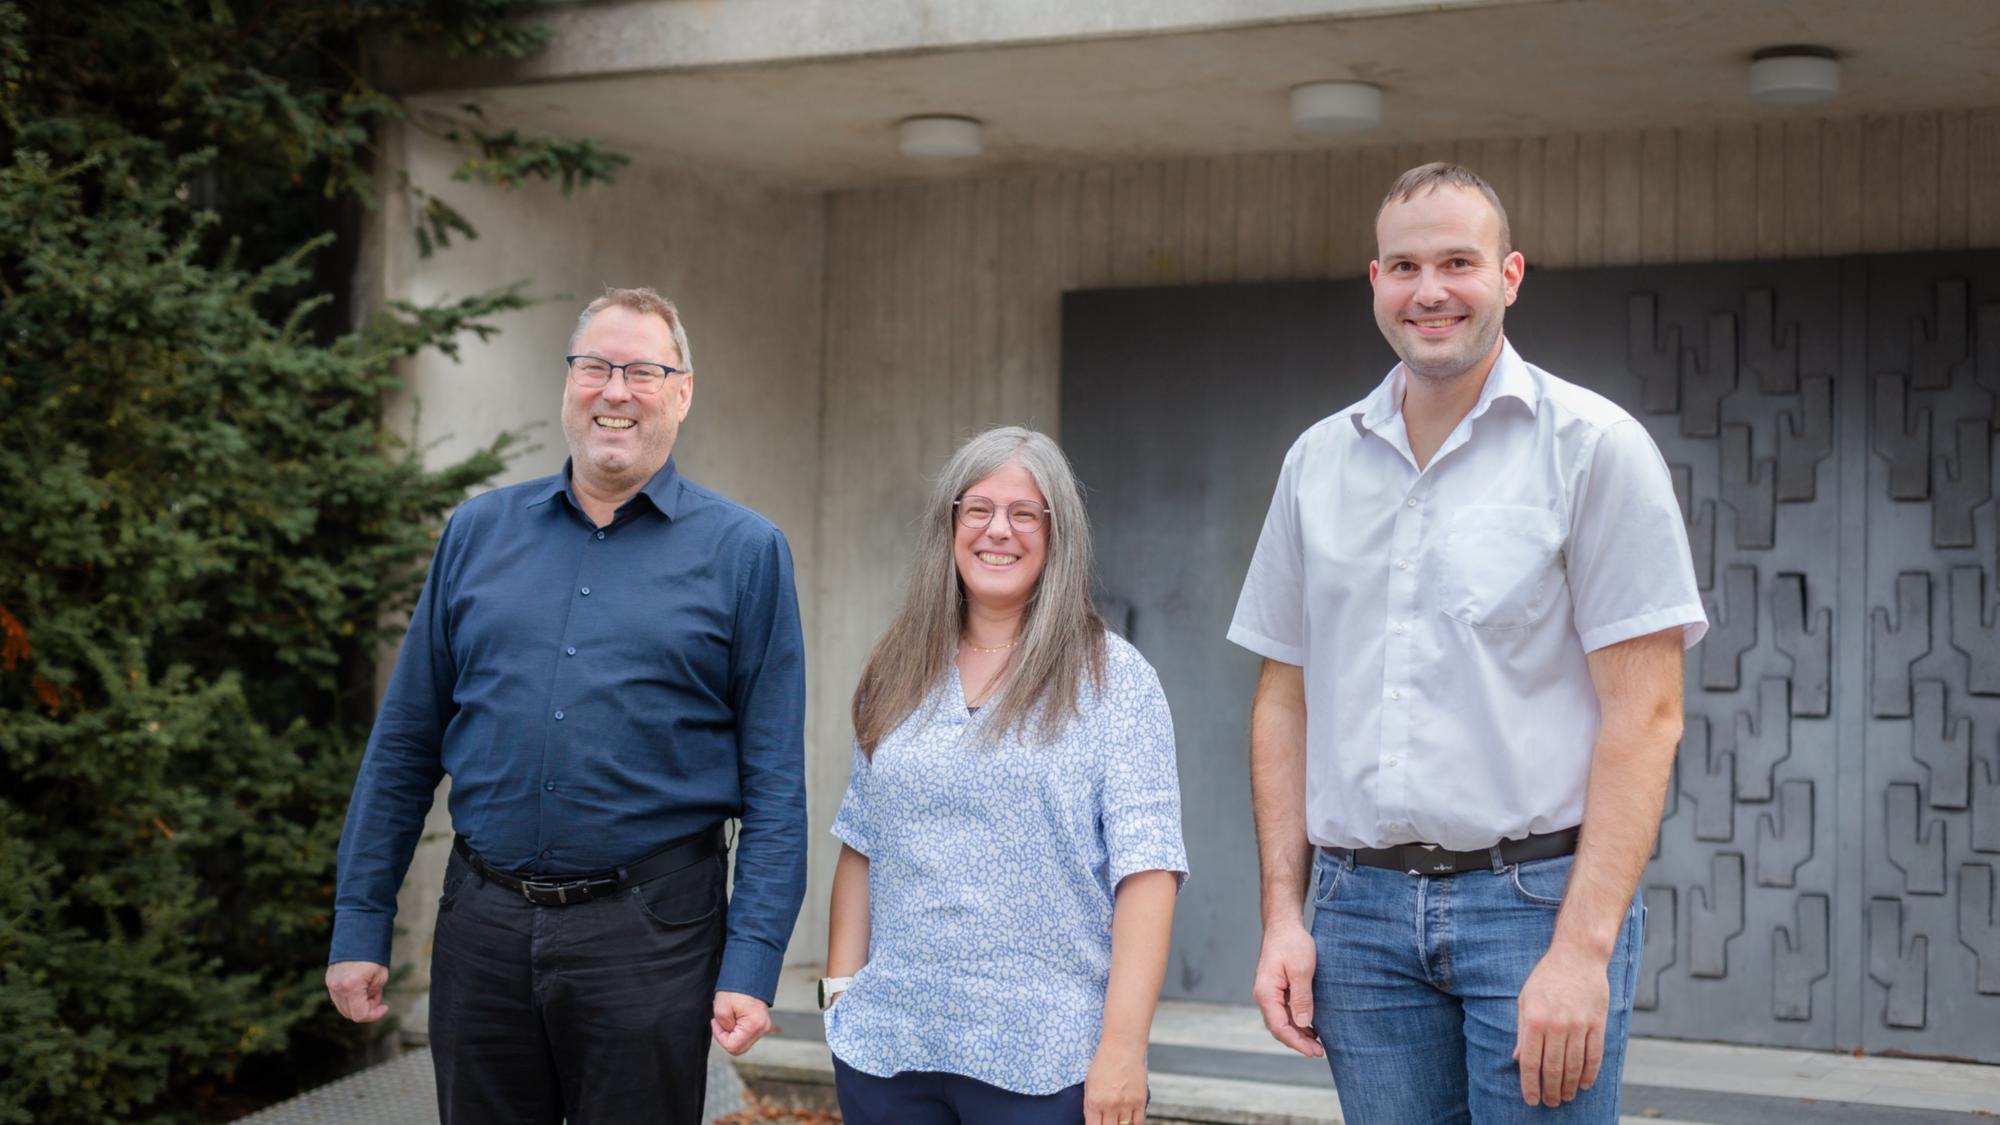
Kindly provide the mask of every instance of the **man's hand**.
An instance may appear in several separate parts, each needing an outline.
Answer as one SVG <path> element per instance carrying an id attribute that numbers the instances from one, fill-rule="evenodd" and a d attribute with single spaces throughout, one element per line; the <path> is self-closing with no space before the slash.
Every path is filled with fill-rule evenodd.
<path id="1" fill-rule="evenodd" d="M 714 1038 L 731 1056 L 740 1056 L 771 1029 L 769 1007 L 762 1001 L 746 994 L 718 990 L 714 998 L 711 1026 Z"/>
<path id="2" fill-rule="evenodd" d="M 1253 984 L 1253 994 L 1268 1031 L 1278 1042 L 1309 1058 L 1323 1057 L 1325 1052 L 1313 1023 L 1312 983 L 1316 961 L 1316 947 L 1301 923 L 1266 927 Z"/>
<path id="3" fill-rule="evenodd" d="M 341 961 L 328 965 L 325 979 L 329 994 L 343 1016 L 357 1023 L 375 1022 L 387 1015 L 389 1010 L 382 998 L 389 974 L 386 966 L 366 961 Z"/>
<path id="4" fill-rule="evenodd" d="M 1589 1090 L 1599 1075 L 1603 1054 L 1609 1000 L 1608 961 L 1558 945 L 1551 947 L 1532 972 L 1519 994 L 1517 1044 L 1513 1055 L 1519 1066 L 1524 1103 L 1555 1107 L 1573 1100 L 1580 1090 Z"/>

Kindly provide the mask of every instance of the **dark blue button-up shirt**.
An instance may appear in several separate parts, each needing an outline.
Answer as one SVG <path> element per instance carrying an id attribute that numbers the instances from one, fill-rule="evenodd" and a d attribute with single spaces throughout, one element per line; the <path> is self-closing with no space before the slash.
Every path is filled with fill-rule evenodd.
<path id="1" fill-rule="evenodd" d="M 341 840 L 331 960 L 389 961 L 396 898 L 439 779 L 449 773 L 452 823 L 480 856 L 502 869 L 555 876 L 602 871 L 641 858 L 671 840 L 742 818 L 719 988 L 773 1000 L 784 951 L 805 890 L 807 818 L 803 777 L 804 661 L 791 555 L 783 534 L 766 519 L 679 476 L 672 460 L 600 530 L 584 514 L 563 473 L 483 494 L 460 506 L 443 534 L 370 738 Z"/>

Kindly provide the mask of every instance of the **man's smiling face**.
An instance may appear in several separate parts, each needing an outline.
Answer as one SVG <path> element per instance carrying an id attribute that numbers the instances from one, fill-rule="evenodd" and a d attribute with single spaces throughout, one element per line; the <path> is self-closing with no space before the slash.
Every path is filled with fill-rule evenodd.
<path id="1" fill-rule="evenodd" d="M 1387 204 L 1377 220 L 1378 257 L 1370 266 L 1374 311 L 1380 330 L 1414 376 L 1444 382 L 1478 368 L 1498 352 L 1505 308 L 1513 303 L 1525 268 L 1520 253 L 1502 253 L 1499 215 L 1478 190 L 1447 186 Z"/>
<path id="2" fill-rule="evenodd" d="M 601 388 L 582 388 L 572 376 L 565 381 L 561 420 L 573 463 L 572 472 L 597 491 L 615 493 L 641 486 L 665 464 L 691 403 L 692 374 L 673 374 L 654 394 L 634 395 L 621 371 Z M 596 313 L 571 344 L 572 354 L 597 356 L 615 364 L 650 362 L 677 368 L 683 366 L 670 328 L 662 317 L 614 304 Z"/>

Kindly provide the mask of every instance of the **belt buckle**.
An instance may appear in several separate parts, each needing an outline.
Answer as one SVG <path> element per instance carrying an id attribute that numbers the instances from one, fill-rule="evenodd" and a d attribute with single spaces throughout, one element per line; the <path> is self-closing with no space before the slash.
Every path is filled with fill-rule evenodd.
<path id="1" fill-rule="evenodd" d="M 574 889 L 579 889 L 585 884 L 585 880 L 550 881 L 522 880 L 521 888 L 524 898 L 531 903 L 542 905 L 536 900 L 536 895 L 555 895 L 557 905 L 567 905 L 569 892 Z"/>
<path id="2" fill-rule="evenodd" d="M 1409 875 L 1415 876 L 1452 874 L 1456 872 L 1455 854 L 1431 845 L 1412 844 L 1403 846 L 1403 860 Z"/>
<path id="3" fill-rule="evenodd" d="M 567 905 L 571 900 L 569 896 L 573 893 L 578 895 L 577 901 L 590 901 L 599 889 L 616 887 L 620 880 L 615 876 L 578 878 L 560 881 L 522 880 L 522 893 L 529 902 L 539 904 L 534 896 L 538 894 L 555 896 L 557 905 Z"/>

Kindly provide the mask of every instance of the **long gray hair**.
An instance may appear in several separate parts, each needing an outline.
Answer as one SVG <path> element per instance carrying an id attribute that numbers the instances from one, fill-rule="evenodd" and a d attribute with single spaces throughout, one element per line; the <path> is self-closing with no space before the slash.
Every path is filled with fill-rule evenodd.
<path id="1" fill-rule="evenodd" d="M 965 622 L 966 600 L 954 557 L 955 503 L 971 485 L 1009 465 L 1021 467 L 1033 478 L 1050 508 L 1044 568 L 1025 608 L 1021 638 L 992 703 L 983 708 L 982 725 L 996 735 L 1020 726 L 1039 742 L 1051 741 L 1077 712 L 1081 688 L 1102 680 L 1105 628 L 1094 606 L 1091 540 L 1080 489 L 1068 460 L 1053 440 L 1036 431 L 1008 425 L 983 432 L 962 445 L 933 485 L 920 528 L 906 594 L 895 618 L 873 648 L 853 698 L 852 718 L 860 748 L 870 756 L 883 739 L 914 713 L 949 668 Z"/>

